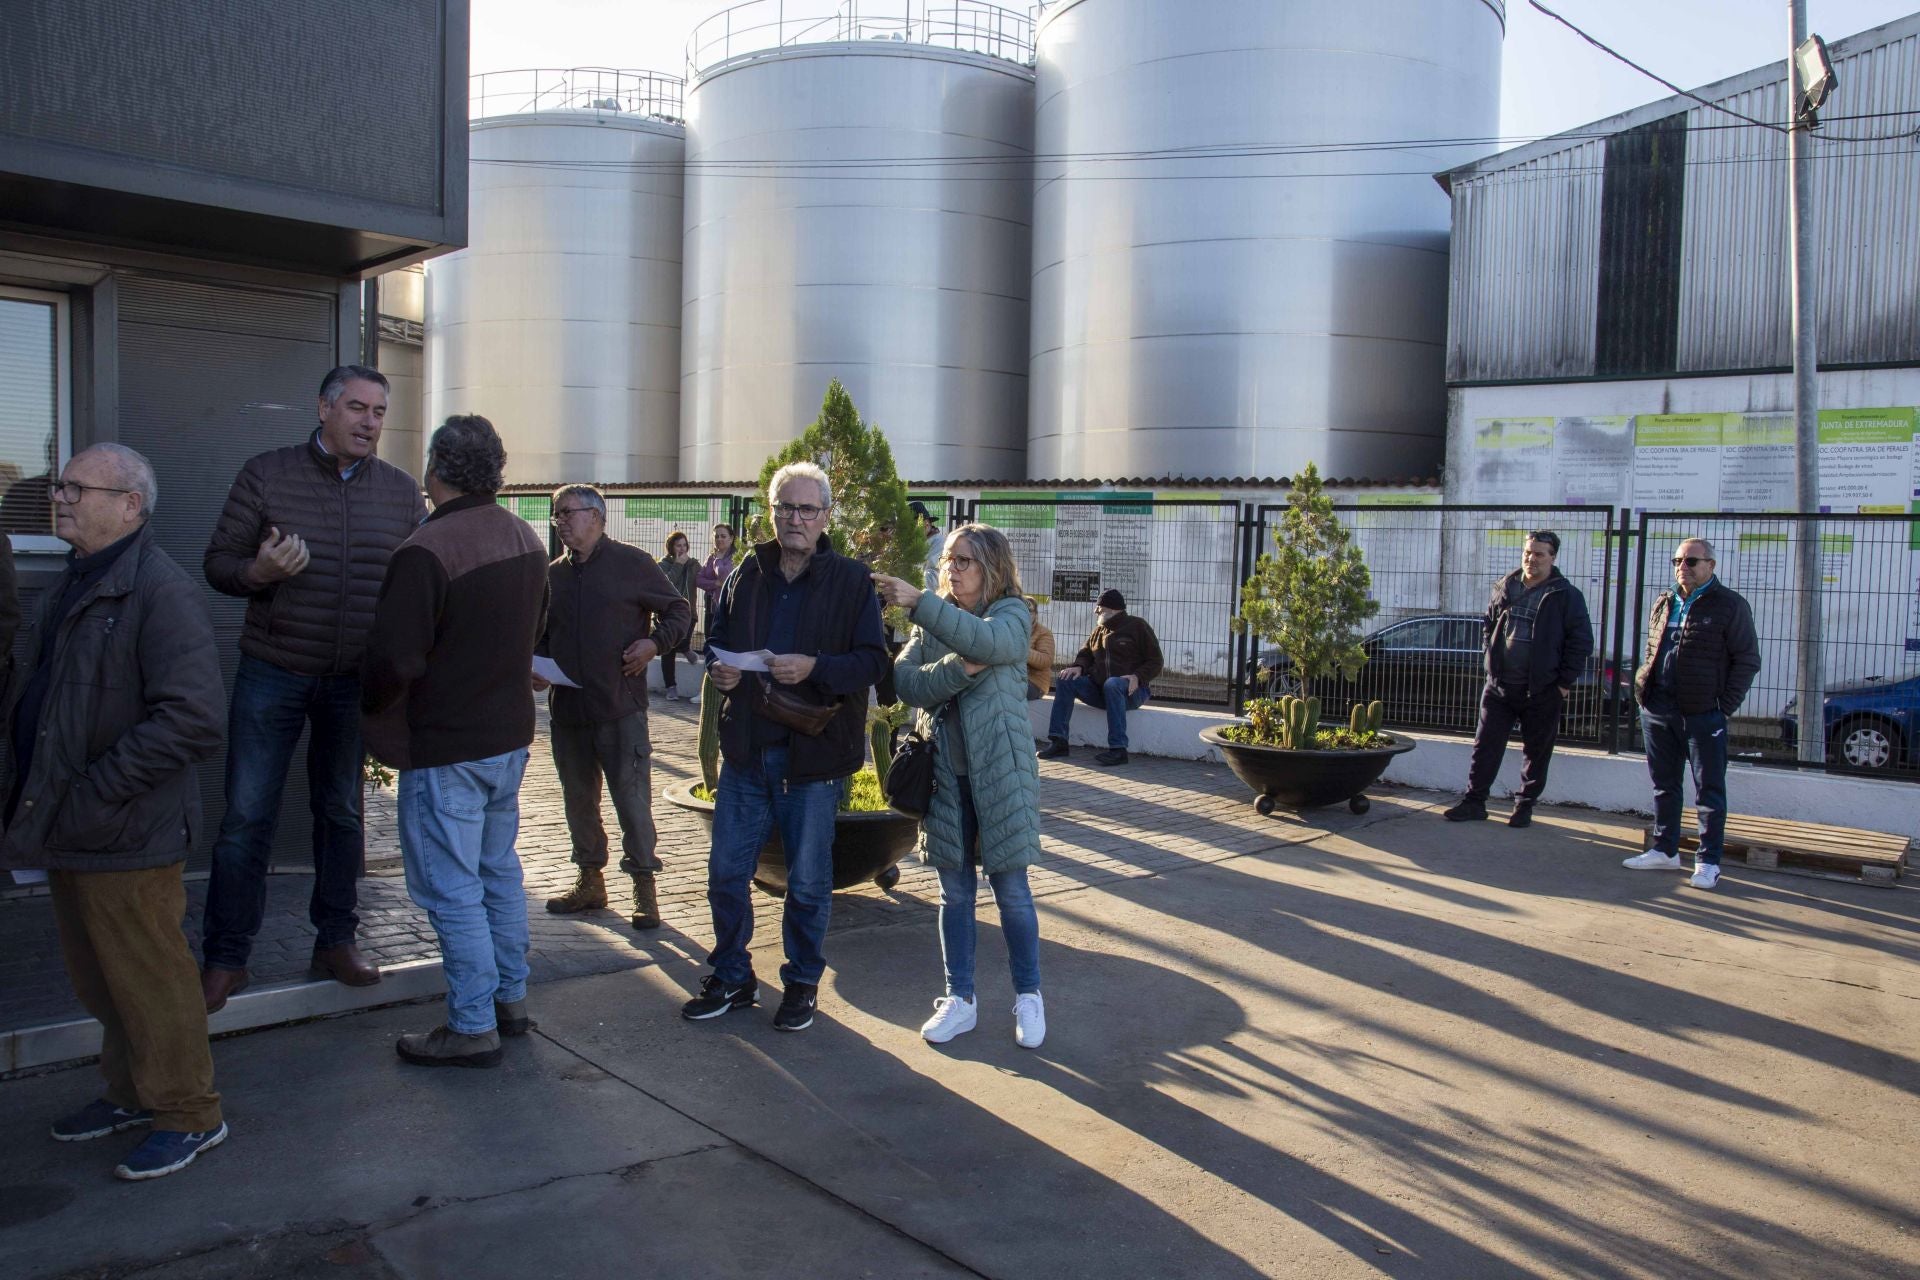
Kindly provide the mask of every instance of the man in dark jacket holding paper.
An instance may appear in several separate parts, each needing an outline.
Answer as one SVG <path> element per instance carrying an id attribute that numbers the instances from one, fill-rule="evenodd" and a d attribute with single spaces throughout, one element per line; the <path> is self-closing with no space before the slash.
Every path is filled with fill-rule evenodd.
<path id="1" fill-rule="evenodd" d="M 1487 681 L 1483 689 L 1466 794 L 1443 815 L 1450 821 L 1485 820 L 1486 802 L 1514 724 L 1520 725 L 1523 753 L 1521 787 L 1507 825 L 1514 827 L 1530 826 L 1532 809 L 1543 791 L 1565 700 L 1596 648 L 1589 613 L 1582 593 L 1554 566 L 1561 540 L 1552 530 L 1530 532 L 1523 546 L 1522 566 L 1495 583 L 1483 622 L 1483 644 Z"/>
<path id="2" fill-rule="evenodd" d="M 547 911 L 565 914 L 607 907 L 604 871 L 610 856 L 601 813 L 602 777 L 611 796 L 624 840 L 621 867 L 633 877 L 635 907 L 631 922 L 636 930 L 658 928 L 656 828 L 652 817 L 651 760 L 646 672 L 654 656 L 675 650 L 692 634 L 693 610 L 648 552 L 607 536 L 605 498 L 593 485 L 573 484 L 555 490 L 551 518 L 565 550 L 547 569 L 550 595 L 545 631 L 535 653 L 553 660 L 573 686 L 554 684 L 549 696 L 551 745 L 578 872 L 576 882 L 566 894 L 546 900 Z M 548 687 L 544 678 L 534 677 L 535 691 Z"/>
<path id="3" fill-rule="evenodd" d="M 827 475 L 812 463 L 792 463 L 775 472 L 766 495 L 777 537 L 746 554 L 721 593 L 710 636 L 710 652 L 751 658 L 767 670 L 744 670 L 716 656 L 709 670 L 724 700 L 718 714 L 723 763 L 715 805 L 708 891 L 716 940 L 700 995 L 684 1005 L 683 1017 L 702 1020 L 757 1003 L 757 986 L 748 951 L 753 925 L 750 885 L 761 847 L 776 822 L 786 854 L 788 890 L 784 905 L 784 997 L 773 1024 L 780 1031 L 800 1031 L 811 1024 L 825 962 L 823 951 L 831 904 L 833 831 L 842 781 L 859 770 L 865 759 L 868 692 L 890 668 L 877 598 L 867 566 L 835 552 L 827 535 L 833 501 Z"/>

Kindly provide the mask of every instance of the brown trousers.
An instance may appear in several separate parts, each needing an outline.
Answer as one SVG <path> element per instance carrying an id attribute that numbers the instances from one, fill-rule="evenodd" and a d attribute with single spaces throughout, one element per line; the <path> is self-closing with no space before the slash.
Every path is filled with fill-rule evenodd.
<path id="1" fill-rule="evenodd" d="M 181 928 L 186 904 L 181 863 L 142 871 L 48 873 L 65 963 L 77 997 L 104 1028 L 100 1067 L 106 1083 L 104 1098 L 118 1107 L 152 1109 L 155 1130 L 197 1132 L 215 1129 L 223 1122 L 219 1096 L 214 1090 L 207 1021 L 197 967 Z"/>

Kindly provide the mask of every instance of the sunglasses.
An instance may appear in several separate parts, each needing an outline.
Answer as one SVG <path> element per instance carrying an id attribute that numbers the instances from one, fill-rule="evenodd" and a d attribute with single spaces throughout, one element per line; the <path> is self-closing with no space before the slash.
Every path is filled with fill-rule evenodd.
<path id="1" fill-rule="evenodd" d="M 1703 563 L 1713 563 L 1709 558 L 1697 556 L 1674 556 L 1671 561 L 1674 567 L 1686 566 L 1690 568 L 1695 567 Z"/>

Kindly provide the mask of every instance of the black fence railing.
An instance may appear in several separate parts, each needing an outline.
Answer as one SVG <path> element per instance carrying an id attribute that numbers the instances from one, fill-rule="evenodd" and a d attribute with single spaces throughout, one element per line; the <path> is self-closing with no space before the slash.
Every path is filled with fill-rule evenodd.
<path id="1" fill-rule="evenodd" d="M 1638 516 L 1638 541 L 1627 625 L 1621 628 L 1620 643 L 1629 667 L 1645 652 L 1649 615 L 1656 599 L 1673 581 L 1670 561 L 1683 539 L 1704 538 L 1713 545 L 1716 577 L 1745 598 L 1752 608 L 1763 665 L 1729 733 L 1730 751 L 1739 760 L 1797 768 L 1799 734 L 1818 733 L 1825 767 L 1833 771 L 1920 781 L 1920 575 L 1920 519 L 1894 514 L 1827 514 L 1643 512 Z M 1819 538 L 1824 711 L 1810 726 L 1797 705 L 1800 591 L 1795 563 L 1800 542 L 1809 537 Z M 1638 748 L 1637 717 L 1624 717 L 1619 746 Z"/>
<path id="2" fill-rule="evenodd" d="M 1131 495 L 1090 495 L 1086 498 L 986 499 L 970 502 L 966 516 L 1007 532 L 1026 591 L 1040 601 L 1039 617 L 1056 636 L 1058 666 L 1068 666 L 1096 623 L 1094 602 L 1107 588 L 1121 591 L 1129 611 L 1154 627 L 1166 668 L 1153 685 L 1155 699 L 1227 706 L 1233 701 L 1234 645 L 1231 627 L 1241 579 L 1242 503 L 1223 499 L 1161 499 Z"/>
<path id="3" fill-rule="evenodd" d="M 1601 745 L 1623 689 L 1605 645 L 1613 596 L 1610 586 L 1622 563 L 1614 508 L 1603 506 L 1486 506 L 1397 503 L 1335 506 L 1335 514 L 1349 529 L 1368 566 L 1377 613 L 1366 628 L 1367 662 L 1354 678 L 1329 677 L 1313 684 L 1330 717 L 1343 718 L 1352 702 L 1382 701 L 1387 724 L 1470 735 L 1475 726 L 1484 674 L 1481 622 L 1493 583 L 1520 566 L 1529 532 L 1551 529 L 1562 540 L 1555 566 L 1585 594 L 1596 635 L 1596 652 L 1570 696 L 1562 728 L 1564 740 Z M 1249 696 L 1295 688 L 1287 660 L 1273 647 L 1243 637 L 1244 689 Z M 1255 508 L 1253 554 L 1246 563 L 1250 573 L 1258 555 L 1272 550 L 1271 534 L 1287 508 L 1276 505 Z"/>

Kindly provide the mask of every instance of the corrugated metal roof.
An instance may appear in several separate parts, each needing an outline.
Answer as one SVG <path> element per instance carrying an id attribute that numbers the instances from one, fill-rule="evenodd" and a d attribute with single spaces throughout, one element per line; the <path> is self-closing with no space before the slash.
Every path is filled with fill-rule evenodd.
<path id="1" fill-rule="evenodd" d="M 1678 312 L 1656 318 L 1675 325 L 1672 372 L 1704 373 L 1783 368 L 1790 364 L 1786 140 L 1783 132 L 1746 124 L 1682 96 L 1670 96 L 1573 131 L 1481 159 L 1439 175 L 1454 201 L 1448 365 L 1450 383 L 1575 378 L 1596 373 L 1596 336 L 1603 326 L 1642 322 L 1646 315 L 1608 313 L 1596 289 L 1609 140 L 1679 114 L 1687 119 Z M 1820 354 L 1823 365 L 1920 363 L 1920 34 L 1919 13 L 1832 44 L 1839 85 L 1814 145 L 1815 231 L 1820 247 Z M 1773 63 L 1701 88 L 1698 96 L 1756 120 L 1787 118 L 1784 64 Z"/>

